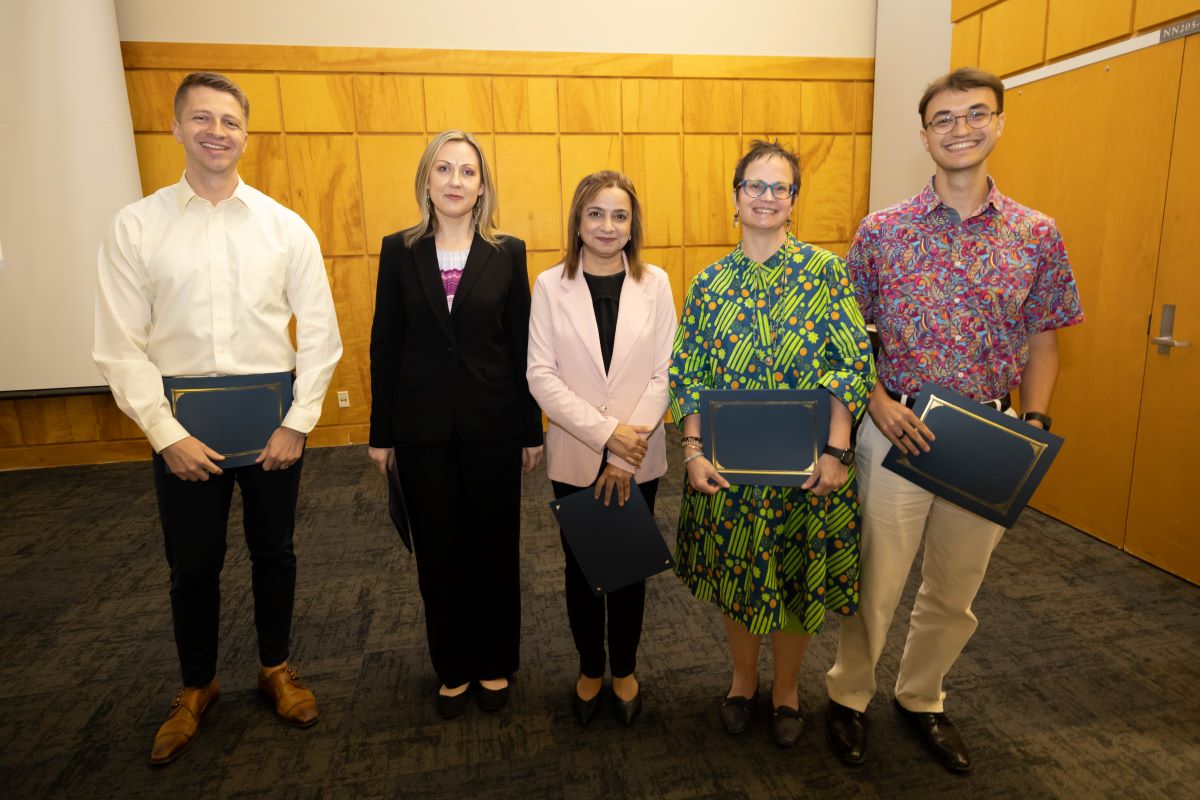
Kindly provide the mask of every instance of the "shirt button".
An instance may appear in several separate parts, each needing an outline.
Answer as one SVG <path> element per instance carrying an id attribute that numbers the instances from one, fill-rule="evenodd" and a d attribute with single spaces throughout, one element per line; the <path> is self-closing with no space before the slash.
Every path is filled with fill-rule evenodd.
<path id="1" fill-rule="evenodd" d="M 768 366 L 772 366 L 773 364 L 773 358 L 772 358 L 768 356 L 764 360 L 766 365 Z"/>
<path id="2" fill-rule="evenodd" d="M 960 303 L 960 298 L 956 297 L 954 299 L 955 304 Z"/>
<path id="3" fill-rule="evenodd" d="M 961 378 L 966 376 L 965 375 L 963 372 L 958 372 L 957 375 L 957 376 Z"/>

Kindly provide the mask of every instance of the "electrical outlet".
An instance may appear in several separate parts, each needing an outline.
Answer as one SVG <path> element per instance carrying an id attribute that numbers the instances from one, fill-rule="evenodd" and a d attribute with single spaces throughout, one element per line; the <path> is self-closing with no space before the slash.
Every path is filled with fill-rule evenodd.
<path id="1" fill-rule="evenodd" d="M 337 392 L 338 404 L 340 408 L 346 408 L 350 407 L 350 403 L 348 391 L 342 390 Z"/>

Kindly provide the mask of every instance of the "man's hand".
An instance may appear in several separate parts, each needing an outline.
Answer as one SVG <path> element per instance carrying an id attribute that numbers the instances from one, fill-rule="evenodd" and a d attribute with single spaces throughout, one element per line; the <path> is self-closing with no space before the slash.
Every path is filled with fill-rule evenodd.
<path id="1" fill-rule="evenodd" d="M 288 468 L 298 461 L 302 455 L 306 438 L 304 434 L 289 428 L 281 426 L 274 431 L 262 453 L 256 458 L 255 463 L 261 463 L 264 471 Z"/>
<path id="2" fill-rule="evenodd" d="M 368 456 L 382 475 L 386 476 L 393 466 L 395 459 L 395 448 L 378 448 L 368 446 Z"/>
<path id="3" fill-rule="evenodd" d="M 635 426 L 624 423 L 619 423 L 606 443 L 607 449 L 623 460 L 636 467 L 640 465 L 647 451 L 647 441 L 641 434 L 651 434 L 656 428 L 648 426 Z"/>
<path id="4" fill-rule="evenodd" d="M 816 467 L 808 480 L 800 487 L 818 497 L 825 497 L 845 484 L 848 476 L 848 469 L 840 460 L 830 454 L 823 454 L 819 457 Z"/>
<path id="5" fill-rule="evenodd" d="M 224 461 L 224 456 L 213 450 L 193 436 L 189 436 L 161 450 L 161 455 L 171 472 L 181 480 L 194 481 L 207 481 L 210 475 L 220 475 L 224 473 L 215 462 Z"/>
<path id="6" fill-rule="evenodd" d="M 902 403 L 894 400 L 883 391 L 877 389 L 870 394 L 868 411 L 876 426 L 890 442 L 902 451 L 914 455 L 930 451 L 930 443 L 936 439 L 933 433 L 913 411 Z"/>

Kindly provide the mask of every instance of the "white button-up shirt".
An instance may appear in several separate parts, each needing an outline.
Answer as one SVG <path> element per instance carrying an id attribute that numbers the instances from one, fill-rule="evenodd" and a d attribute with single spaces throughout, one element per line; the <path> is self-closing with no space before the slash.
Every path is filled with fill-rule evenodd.
<path id="1" fill-rule="evenodd" d="M 164 392 L 162 376 L 239 375 L 296 370 L 292 405 L 282 424 L 305 434 L 317 423 L 324 397 L 342 349 L 330 287 L 316 236 L 297 214 L 239 180 L 233 196 L 215 205 L 197 195 L 184 179 L 124 208 L 117 214 L 99 252 L 93 357 L 121 409 L 141 427 L 156 452 L 190 435 L 173 417 Z M 289 321 L 296 316 L 296 350 L 289 337 Z"/>

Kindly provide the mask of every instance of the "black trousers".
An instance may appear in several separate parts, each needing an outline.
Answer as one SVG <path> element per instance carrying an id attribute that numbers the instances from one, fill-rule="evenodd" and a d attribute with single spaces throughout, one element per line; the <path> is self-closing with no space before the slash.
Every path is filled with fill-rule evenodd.
<path id="1" fill-rule="evenodd" d="M 605 620 L 607 608 L 607 633 L 611 671 L 613 677 L 626 677 L 636 670 L 636 655 L 642 629 L 645 599 L 645 580 L 596 598 L 560 530 L 565 557 L 565 590 L 569 624 L 579 656 L 580 672 L 590 678 L 603 677 L 605 670 Z M 654 510 L 658 478 L 637 484 L 650 509 Z M 588 488 L 552 481 L 555 499 Z"/>
<path id="2" fill-rule="evenodd" d="M 260 663 L 269 666 L 287 661 L 296 579 L 296 560 L 293 549 L 294 522 L 303 457 L 287 470 L 264 471 L 258 464 L 228 470 L 203 482 L 188 482 L 165 472 L 161 456 L 155 455 L 153 462 L 156 492 L 171 580 L 170 591 L 174 629 L 184 686 L 204 687 L 215 678 L 220 616 L 220 578 L 227 546 L 228 515 L 235 483 L 240 487 L 243 503 L 244 535 L 252 563 L 252 587 Z"/>
<path id="3" fill-rule="evenodd" d="M 428 643 L 434 671 L 445 686 L 454 687 L 472 680 L 504 678 L 518 669 L 520 636 L 519 535 L 520 531 L 521 447 L 518 441 L 478 443 L 453 440 L 445 445 L 396 444 L 397 465 L 412 526 L 419 585 L 424 603 Z"/>

